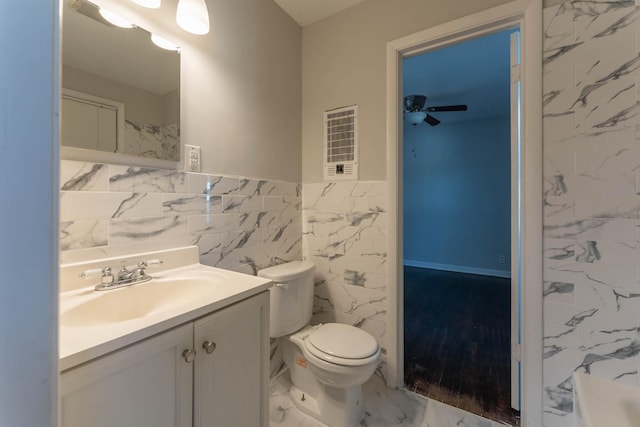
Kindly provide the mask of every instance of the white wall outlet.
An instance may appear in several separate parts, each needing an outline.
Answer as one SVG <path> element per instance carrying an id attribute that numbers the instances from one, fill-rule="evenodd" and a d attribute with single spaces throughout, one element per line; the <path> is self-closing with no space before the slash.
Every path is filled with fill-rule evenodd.
<path id="1" fill-rule="evenodd" d="M 184 161 L 184 165 L 185 171 L 190 172 L 201 172 L 201 150 L 199 146 L 189 145 L 185 144 Z"/>

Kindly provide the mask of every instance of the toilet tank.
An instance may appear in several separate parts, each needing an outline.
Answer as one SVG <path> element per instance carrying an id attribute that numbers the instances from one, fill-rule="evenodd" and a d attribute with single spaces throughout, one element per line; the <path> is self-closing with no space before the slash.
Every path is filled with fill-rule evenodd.
<path id="1" fill-rule="evenodd" d="M 293 261 L 258 271 L 258 276 L 272 280 L 275 284 L 270 290 L 270 337 L 275 338 L 290 334 L 304 327 L 311 320 L 313 302 L 314 288 L 313 276 L 314 264 L 306 261 Z"/>

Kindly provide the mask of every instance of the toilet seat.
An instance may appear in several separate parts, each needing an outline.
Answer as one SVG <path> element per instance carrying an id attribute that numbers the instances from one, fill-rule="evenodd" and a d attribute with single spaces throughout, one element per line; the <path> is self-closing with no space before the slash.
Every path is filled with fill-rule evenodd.
<path id="1" fill-rule="evenodd" d="M 304 347 L 311 354 L 319 359 L 333 364 L 347 366 L 358 366 L 365 365 L 379 358 L 380 349 L 375 339 L 368 333 L 358 328 L 349 325 L 334 323 L 329 323 L 321 326 L 304 339 Z"/>

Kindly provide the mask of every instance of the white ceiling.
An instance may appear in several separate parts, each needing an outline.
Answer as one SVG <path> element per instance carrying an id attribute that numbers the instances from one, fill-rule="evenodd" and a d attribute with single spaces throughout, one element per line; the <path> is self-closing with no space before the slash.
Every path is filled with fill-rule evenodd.
<path id="1" fill-rule="evenodd" d="M 301 26 L 306 26 L 343 10 L 347 9 L 360 3 L 366 0 L 275 0 L 276 3 L 284 10 Z"/>

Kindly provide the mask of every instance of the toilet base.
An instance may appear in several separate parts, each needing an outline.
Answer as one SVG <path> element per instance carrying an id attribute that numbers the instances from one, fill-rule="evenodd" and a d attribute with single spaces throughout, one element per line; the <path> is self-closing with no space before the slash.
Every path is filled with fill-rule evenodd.
<path id="1" fill-rule="evenodd" d="M 313 359 L 307 359 L 302 350 L 304 344 L 301 337 L 308 333 L 313 327 L 308 327 L 282 340 L 282 348 L 283 360 L 288 368 L 292 383 L 290 396 L 294 404 L 299 410 L 325 424 L 331 427 L 357 427 L 364 416 L 365 411 L 362 393 L 362 384 L 371 377 L 378 361 L 362 366 L 351 367 L 336 365 L 334 366 L 327 362 L 317 365 Z M 323 382 L 318 378 L 323 377 Z"/>
<path id="2" fill-rule="evenodd" d="M 315 397 L 309 395 L 304 393 L 294 385 L 290 388 L 290 396 L 297 409 L 331 427 L 357 427 L 365 414 L 364 403 L 362 397 L 362 386 L 357 386 L 351 387 L 344 389 L 324 386 L 324 392 Z"/>

